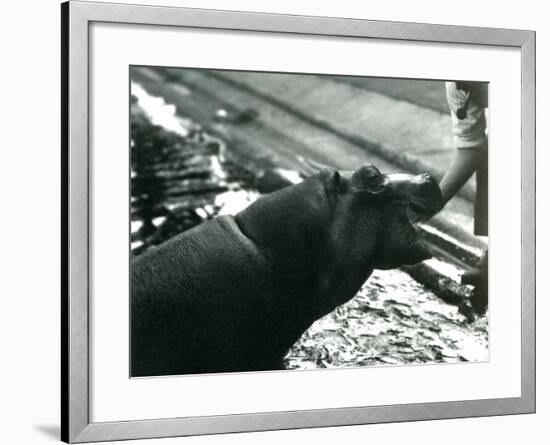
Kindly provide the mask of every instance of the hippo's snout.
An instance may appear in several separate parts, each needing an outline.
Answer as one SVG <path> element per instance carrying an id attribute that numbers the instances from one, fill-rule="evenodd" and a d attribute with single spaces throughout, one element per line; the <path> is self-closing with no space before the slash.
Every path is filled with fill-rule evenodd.
<path id="1" fill-rule="evenodd" d="M 426 173 L 417 175 L 397 174 L 388 175 L 388 184 L 393 190 L 397 198 L 408 202 L 415 211 L 419 213 L 432 214 L 440 210 L 443 205 L 443 201 L 441 191 L 437 182 L 433 177 Z"/>

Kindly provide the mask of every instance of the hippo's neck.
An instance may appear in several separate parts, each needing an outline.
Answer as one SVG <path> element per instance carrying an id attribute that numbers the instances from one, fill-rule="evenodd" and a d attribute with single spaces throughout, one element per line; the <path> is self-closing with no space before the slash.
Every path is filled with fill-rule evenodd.
<path id="1" fill-rule="evenodd" d="M 298 185 L 280 190 L 264 197 L 250 206 L 235 217 L 237 223 L 242 232 L 251 239 L 271 263 L 277 276 L 293 285 L 306 284 L 307 280 L 314 278 L 316 260 L 325 230 L 322 217 L 322 190 L 305 182 Z"/>

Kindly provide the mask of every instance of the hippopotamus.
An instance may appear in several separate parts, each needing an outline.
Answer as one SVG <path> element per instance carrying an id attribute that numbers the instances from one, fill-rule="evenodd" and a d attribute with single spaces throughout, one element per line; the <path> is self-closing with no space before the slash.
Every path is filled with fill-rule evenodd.
<path id="1" fill-rule="evenodd" d="M 324 169 L 301 182 L 262 197 L 235 216 L 221 216 L 207 221 L 137 256 L 131 264 L 131 373 L 132 377 L 184 374 L 273 370 L 282 369 L 284 355 L 312 323 L 354 297 L 374 269 L 389 269 L 420 262 L 431 257 L 430 251 L 419 238 L 407 215 L 410 207 L 429 214 L 441 206 L 441 193 L 436 181 L 428 175 L 383 174 L 374 166 L 366 165 L 353 172 Z"/>

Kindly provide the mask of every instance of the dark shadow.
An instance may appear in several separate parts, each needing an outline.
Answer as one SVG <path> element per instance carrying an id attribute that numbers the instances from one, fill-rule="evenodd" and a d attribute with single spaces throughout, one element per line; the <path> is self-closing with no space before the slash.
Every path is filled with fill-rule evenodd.
<path id="1" fill-rule="evenodd" d="M 50 438 L 54 439 L 58 441 L 60 440 L 60 429 L 59 425 L 34 425 L 34 429 L 42 433 L 46 436 Z"/>

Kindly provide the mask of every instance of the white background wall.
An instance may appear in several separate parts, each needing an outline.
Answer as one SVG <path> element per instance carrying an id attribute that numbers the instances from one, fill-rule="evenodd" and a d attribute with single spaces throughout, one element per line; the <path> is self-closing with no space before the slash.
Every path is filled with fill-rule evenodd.
<path id="1" fill-rule="evenodd" d="M 55 0 L 27 0 L 6 3 L 2 9 L 0 31 L 0 215 L 0 442 L 8 444 L 35 444 L 52 443 L 57 440 L 59 420 L 59 121 L 59 2 Z M 210 8 L 407 21 L 529 29 L 537 30 L 537 110 L 538 242 L 537 269 L 539 280 L 537 287 L 537 377 L 537 414 L 533 415 L 423 422 L 217 436 L 149 441 L 143 443 L 221 444 L 340 443 L 346 442 L 434 444 L 493 443 L 546 443 L 550 406 L 548 391 L 549 362 L 546 345 L 550 330 L 546 317 L 549 311 L 545 250 L 549 247 L 547 229 L 549 222 L 545 195 L 550 188 L 550 176 L 547 171 L 549 139 L 548 122 L 550 115 L 542 100 L 550 98 L 547 80 L 550 76 L 550 23 L 544 2 L 529 0 L 507 3 L 494 1 L 462 0 L 456 2 L 391 0 L 364 2 L 341 0 L 329 2 L 298 0 L 283 0 L 264 2 L 249 0 L 150 0 L 145 3 Z"/>

